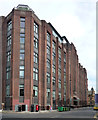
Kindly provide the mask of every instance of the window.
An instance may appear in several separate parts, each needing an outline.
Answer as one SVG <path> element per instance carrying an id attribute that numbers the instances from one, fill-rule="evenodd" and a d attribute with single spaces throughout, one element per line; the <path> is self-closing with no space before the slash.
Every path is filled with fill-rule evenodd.
<path id="1" fill-rule="evenodd" d="M 21 54 L 20 52 L 20 60 L 24 60 L 24 54 Z"/>
<path id="2" fill-rule="evenodd" d="M 59 80 L 58 85 L 61 90 L 61 80 Z"/>
<path id="3" fill-rule="evenodd" d="M 64 94 L 66 94 L 66 83 L 64 83 Z"/>
<path id="4" fill-rule="evenodd" d="M 33 86 L 33 97 L 38 97 L 38 87 L 37 86 Z"/>
<path id="5" fill-rule="evenodd" d="M 8 84 L 6 87 L 6 96 L 10 96 L 10 86 Z"/>
<path id="6" fill-rule="evenodd" d="M 50 55 L 50 46 L 47 45 L 47 54 Z"/>
<path id="7" fill-rule="evenodd" d="M 20 28 L 25 28 L 25 18 L 20 18 Z"/>
<path id="8" fill-rule="evenodd" d="M 20 53 L 24 53 L 25 52 L 24 49 L 20 49 Z"/>
<path id="9" fill-rule="evenodd" d="M 38 54 L 34 52 L 34 63 L 38 63 Z"/>
<path id="10" fill-rule="evenodd" d="M 12 72 L 8 71 L 7 70 L 6 77 L 7 80 L 10 79 L 10 75 L 11 73 Z"/>
<path id="11" fill-rule="evenodd" d="M 19 76 L 20 78 L 24 78 L 24 71 L 22 70 L 19 71 Z"/>
<path id="12" fill-rule="evenodd" d="M 64 82 L 66 82 L 66 73 L 64 73 Z"/>
<path id="13" fill-rule="evenodd" d="M 55 100 L 55 91 L 53 91 L 53 100 Z"/>
<path id="14" fill-rule="evenodd" d="M 47 42 L 50 44 L 51 39 L 51 35 L 47 32 Z"/>
<path id="15" fill-rule="evenodd" d="M 59 93 L 59 100 L 61 100 L 61 93 Z"/>
<path id="16" fill-rule="evenodd" d="M 24 96 L 24 85 L 19 85 L 19 96 Z"/>
<path id="17" fill-rule="evenodd" d="M 12 27 L 12 21 L 10 20 L 7 24 L 7 37 L 11 35 Z"/>
<path id="18" fill-rule="evenodd" d="M 51 60 L 47 59 L 47 68 L 51 69 L 50 68 L 50 61 Z"/>
<path id="19" fill-rule="evenodd" d="M 56 80 L 55 77 L 52 77 L 53 86 L 54 85 L 55 85 Z"/>
<path id="20" fill-rule="evenodd" d="M 11 44 L 11 34 L 8 38 L 7 36 L 7 46 L 8 48 Z"/>
<path id="21" fill-rule="evenodd" d="M 38 34 L 38 30 L 39 28 L 38 24 L 34 22 L 34 32 Z"/>
<path id="22" fill-rule="evenodd" d="M 54 41 L 52 43 L 53 52 L 55 53 L 56 47 L 56 45 Z"/>
<path id="23" fill-rule="evenodd" d="M 48 73 L 46 73 L 47 77 L 47 83 L 50 83 L 50 74 Z"/>
<path id="24" fill-rule="evenodd" d="M 24 70 L 24 66 L 20 66 L 20 70 Z"/>
<path id="25" fill-rule="evenodd" d="M 20 24 L 20 28 L 25 28 L 25 21 L 21 21 Z"/>
<path id="26" fill-rule="evenodd" d="M 35 36 L 34 38 L 34 47 L 37 48 L 38 48 L 38 40 Z"/>
<path id="27" fill-rule="evenodd" d="M 64 52 L 64 61 L 66 64 L 66 54 Z"/>
<path id="28" fill-rule="evenodd" d="M 64 101 L 66 101 L 66 95 L 64 93 Z"/>
<path id="29" fill-rule="evenodd" d="M 64 63 L 64 72 L 66 72 L 66 63 Z"/>
<path id="30" fill-rule="evenodd" d="M 61 48 L 58 48 L 58 57 L 61 58 Z"/>
<path id="31" fill-rule="evenodd" d="M 33 78 L 34 80 L 38 80 L 38 69 L 37 68 L 33 68 Z"/>
<path id="32" fill-rule="evenodd" d="M 50 98 L 50 89 L 47 89 L 47 98 Z"/>
<path id="33" fill-rule="evenodd" d="M 24 33 L 20 33 L 20 38 L 24 37 L 23 38 L 25 37 L 25 34 Z"/>
<path id="34" fill-rule="evenodd" d="M 56 59 L 56 56 L 54 52 L 53 51 L 52 56 L 53 61 L 57 60 Z"/>
<path id="35" fill-rule="evenodd" d="M 25 42 L 25 37 L 20 37 L 20 44 L 24 44 Z"/>
<path id="36" fill-rule="evenodd" d="M 56 72 L 56 68 L 55 65 L 52 65 L 52 72 L 55 73 Z"/>
<path id="37" fill-rule="evenodd" d="M 58 69 L 58 75 L 60 79 L 61 77 L 61 69 Z"/>
<path id="38" fill-rule="evenodd" d="M 7 54 L 7 61 L 8 63 L 11 59 L 11 51 L 8 51 Z"/>

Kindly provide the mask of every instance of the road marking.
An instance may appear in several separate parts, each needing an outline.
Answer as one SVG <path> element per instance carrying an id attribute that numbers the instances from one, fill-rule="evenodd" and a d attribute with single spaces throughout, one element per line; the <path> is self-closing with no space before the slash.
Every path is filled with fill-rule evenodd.
<path id="1" fill-rule="evenodd" d="M 98 118 L 98 114 L 97 112 L 94 116 L 94 118 Z"/>

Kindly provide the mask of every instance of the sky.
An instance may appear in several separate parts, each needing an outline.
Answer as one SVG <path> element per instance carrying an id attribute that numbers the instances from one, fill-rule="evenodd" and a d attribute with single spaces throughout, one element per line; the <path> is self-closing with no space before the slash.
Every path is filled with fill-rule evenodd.
<path id="1" fill-rule="evenodd" d="M 38 18 L 42 20 L 46 20 L 46 22 L 51 22 L 52 24 L 55 28 L 60 34 L 62 36 L 66 36 L 70 43 L 73 42 L 76 48 L 79 59 L 79 63 L 85 68 L 87 69 L 88 85 L 88 89 L 90 90 L 92 86 L 96 92 L 96 1 L 98 0 L 0 0 L 0 16 L 6 16 L 15 6 L 16 8 L 18 4 L 25 4 L 29 6 L 35 13 L 38 17 Z"/>

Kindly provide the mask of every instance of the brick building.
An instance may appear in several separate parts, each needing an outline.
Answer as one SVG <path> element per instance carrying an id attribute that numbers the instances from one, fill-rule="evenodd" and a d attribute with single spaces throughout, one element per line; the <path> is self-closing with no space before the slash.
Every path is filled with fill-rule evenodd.
<path id="1" fill-rule="evenodd" d="M 0 18 L 0 54 L 0 64 L 1 62 L 0 71 L 0 78 L 2 81 L 2 101 L 5 105 L 5 109 L 10 109 L 14 110 L 20 105 L 22 106 L 22 110 L 30 110 L 32 103 L 34 106 L 39 105 L 40 110 L 47 109 L 51 105 L 54 110 L 59 106 L 63 105 L 64 106 L 82 106 L 86 105 L 87 99 L 87 92 L 88 88 L 87 81 L 87 74 L 86 69 L 82 67 L 78 60 L 78 57 L 76 49 L 73 43 L 70 44 L 66 37 L 60 35 L 52 25 L 52 24 L 38 18 L 35 14 L 33 10 L 26 5 L 19 5 L 11 11 L 6 17 L 2 16 Z"/>

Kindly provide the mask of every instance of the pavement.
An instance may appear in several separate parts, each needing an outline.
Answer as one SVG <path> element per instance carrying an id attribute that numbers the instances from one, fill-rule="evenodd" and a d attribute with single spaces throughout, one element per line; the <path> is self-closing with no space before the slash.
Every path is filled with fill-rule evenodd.
<path id="1" fill-rule="evenodd" d="M 32 112 L 26 111 L 22 112 L 8 111 L 4 111 L 2 112 L 3 118 L 97 118 L 98 114 L 97 112 L 92 109 L 94 108 L 74 108 L 76 109 L 71 109 L 71 111 L 58 112 L 57 110 L 53 110 L 49 111 L 45 110 L 46 111 Z"/>
<path id="2" fill-rule="evenodd" d="M 4 110 L 0 112 L 5 113 L 44 113 L 53 112 L 57 112 L 57 110 L 42 110 L 37 112 L 25 111 L 18 112 L 10 110 Z"/>

